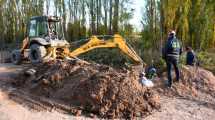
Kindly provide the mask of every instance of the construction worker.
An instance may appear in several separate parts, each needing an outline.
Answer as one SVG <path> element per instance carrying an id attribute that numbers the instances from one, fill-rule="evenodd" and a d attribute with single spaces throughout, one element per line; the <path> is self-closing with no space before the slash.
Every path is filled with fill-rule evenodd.
<path id="1" fill-rule="evenodd" d="M 167 41 L 163 49 L 162 54 L 163 59 L 165 60 L 167 65 L 168 79 L 167 86 L 171 88 L 172 84 L 172 77 L 171 72 L 172 66 L 174 67 L 176 76 L 176 81 L 179 81 L 180 74 L 178 65 L 179 61 L 179 58 L 182 52 L 182 50 L 181 45 L 179 41 L 176 37 L 176 32 L 173 30 L 169 32 L 168 40 Z"/>
<path id="2" fill-rule="evenodd" d="M 186 65 L 194 66 L 195 62 L 196 59 L 195 54 L 191 47 L 186 47 L 186 53 L 187 51 L 186 58 Z"/>
<path id="3" fill-rule="evenodd" d="M 151 80 L 155 80 L 154 79 L 157 75 L 157 71 L 155 67 L 153 66 L 149 66 L 151 67 L 146 68 L 145 72 L 146 70 L 146 77 Z"/>
<path id="4" fill-rule="evenodd" d="M 55 26 L 53 22 L 49 22 L 49 36 L 53 36 L 57 34 L 55 30 Z"/>

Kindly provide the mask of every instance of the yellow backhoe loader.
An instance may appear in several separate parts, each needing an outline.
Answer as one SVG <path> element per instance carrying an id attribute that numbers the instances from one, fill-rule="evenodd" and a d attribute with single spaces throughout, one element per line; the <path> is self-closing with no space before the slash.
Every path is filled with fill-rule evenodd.
<path id="1" fill-rule="evenodd" d="M 86 43 L 82 45 L 78 48 L 72 51 L 69 49 L 71 45 L 64 39 L 64 35 L 60 18 L 55 16 L 36 16 L 31 18 L 27 26 L 27 32 L 26 37 L 23 41 L 22 48 L 19 50 L 14 50 L 12 53 L 11 59 L 14 64 L 19 64 L 23 61 L 21 60 L 26 59 L 26 58 L 30 60 L 32 64 L 35 64 L 52 59 L 65 58 L 74 58 L 81 54 L 96 48 L 118 48 L 126 55 L 130 58 L 136 63 L 140 64 L 143 63 L 142 59 L 138 56 L 136 52 L 131 48 L 121 36 L 117 34 L 113 36 L 109 37 L 109 39 L 101 39 L 100 40 L 98 36 L 93 36 L 88 39 Z"/>

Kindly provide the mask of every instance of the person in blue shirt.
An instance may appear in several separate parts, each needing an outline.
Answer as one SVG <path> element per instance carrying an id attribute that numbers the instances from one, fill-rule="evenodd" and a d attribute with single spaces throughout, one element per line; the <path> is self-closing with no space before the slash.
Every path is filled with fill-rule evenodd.
<path id="1" fill-rule="evenodd" d="M 191 47 L 186 47 L 186 53 L 187 51 L 186 58 L 186 65 L 194 66 L 195 62 L 195 54 Z"/>
<path id="2" fill-rule="evenodd" d="M 176 35 L 175 31 L 171 31 L 169 34 L 168 39 L 162 51 L 162 56 L 165 61 L 166 61 L 167 67 L 168 77 L 168 81 L 167 86 L 171 88 L 172 86 L 172 80 L 173 82 L 171 72 L 172 66 L 173 66 L 175 71 L 176 77 L 176 81 L 179 81 L 180 77 L 179 67 L 178 66 L 179 62 L 179 58 L 182 53 L 182 49 L 181 44 L 177 38 L 176 39 Z"/>

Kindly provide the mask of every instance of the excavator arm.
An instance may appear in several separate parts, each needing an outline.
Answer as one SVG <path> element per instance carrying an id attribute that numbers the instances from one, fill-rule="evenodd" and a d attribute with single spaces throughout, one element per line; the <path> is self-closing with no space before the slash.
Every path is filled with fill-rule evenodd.
<path id="1" fill-rule="evenodd" d="M 83 45 L 71 52 L 68 51 L 70 50 L 64 50 L 65 54 L 66 54 L 70 57 L 75 57 L 86 52 L 96 48 L 118 48 L 125 54 L 135 62 L 135 63 L 142 64 L 143 62 L 142 60 L 133 49 L 132 47 L 128 46 L 126 42 L 120 35 L 117 34 L 113 36 L 113 39 L 103 40 L 98 39 L 98 37 L 94 36 L 91 37 L 87 43 Z"/>

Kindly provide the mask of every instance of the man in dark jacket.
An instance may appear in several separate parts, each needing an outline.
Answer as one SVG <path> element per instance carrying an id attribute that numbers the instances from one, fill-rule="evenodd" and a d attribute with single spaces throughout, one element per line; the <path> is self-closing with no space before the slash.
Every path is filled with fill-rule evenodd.
<path id="1" fill-rule="evenodd" d="M 194 66 L 194 65 L 196 61 L 196 60 L 195 54 L 191 47 L 186 47 L 186 53 L 187 51 L 186 60 L 186 65 Z"/>
<path id="2" fill-rule="evenodd" d="M 179 41 L 176 37 L 176 35 L 175 31 L 171 31 L 169 34 L 168 39 L 166 43 L 164 49 L 163 47 L 162 56 L 163 58 L 166 62 L 167 66 L 168 78 L 168 82 L 167 86 L 170 87 L 172 86 L 172 79 L 171 72 L 172 66 L 174 67 L 176 76 L 176 80 L 179 81 L 180 75 L 178 64 L 179 62 L 179 58 L 182 52 L 182 50 L 181 45 Z"/>

